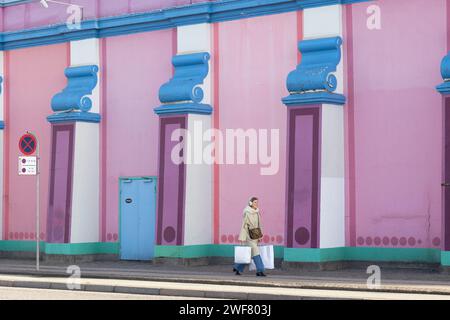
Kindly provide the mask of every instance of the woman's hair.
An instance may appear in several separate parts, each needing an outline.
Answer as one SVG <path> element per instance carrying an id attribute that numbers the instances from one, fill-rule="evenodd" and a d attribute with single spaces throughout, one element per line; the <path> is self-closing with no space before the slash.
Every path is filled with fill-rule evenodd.
<path id="1" fill-rule="evenodd" d="M 257 197 L 251 197 L 249 200 L 249 205 L 252 205 L 255 200 L 259 200 L 258 199 Z"/>

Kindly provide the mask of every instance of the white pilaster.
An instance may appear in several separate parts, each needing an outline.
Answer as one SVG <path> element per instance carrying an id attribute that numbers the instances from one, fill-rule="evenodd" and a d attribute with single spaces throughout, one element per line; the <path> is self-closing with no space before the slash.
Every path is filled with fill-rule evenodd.
<path id="1" fill-rule="evenodd" d="M 75 41 L 70 42 L 71 61 L 71 67 L 89 65 L 97 65 L 100 69 L 100 44 L 99 39 L 94 38 L 90 39 Z M 101 70 L 99 70 L 98 75 L 99 82 L 95 89 L 93 90 L 91 99 L 93 103 L 92 108 L 89 112 L 99 113 L 100 107 L 100 88 Z"/>
<path id="2" fill-rule="evenodd" d="M 205 163 L 203 157 L 203 149 L 207 143 L 203 143 L 202 139 L 205 131 L 210 129 L 211 125 L 211 115 L 200 115 L 190 114 L 188 117 L 188 122 L 187 126 L 189 134 L 191 138 L 187 144 L 187 150 L 191 151 L 190 163 L 186 165 L 186 185 L 184 245 L 210 244 L 212 240 L 212 187 L 212 168 L 211 164 Z"/>
<path id="3" fill-rule="evenodd" d="M 185 216 L 184 245 L 189 245 L 208 244 L 212 243 L 212 165 L 205 163 L 201 159 L 201 163 L 194 161 L 196 154 L 198 159 L 204 155 L 197 154 L 203 150 L 196 147 L 194 139 L 199 134 L 203 136 L 204 132 L 211 128 L 211 115 L 202 115 L 188 114 L 187 128 L 192 138 L 190 143 L 188 143 L 187 149 L 193 151 L 191 163 L 186 164 Z M 178 54 L 188 54 L 200 52 L 205 52 L 212 53 L 211 29 L 211 25 L 206 23 L 194 25 L 178 27 L 177 34 Z M 211 73 L 211 60 L 209 61 L 210 71 L 201 87 L 204 91 L 204 100 L 200 103 L 207 104 L 212 104 Z M 197 130 L 201 127 L 200 132 Z"/>
<path id="4" fill-rule="evenodd" d="M 99 207 L 99 184 L 100 177 L 99 158 L 100 146 L 99 142 L 100 138 L 100 127 L 98 123 L 76 122 L 75 127 L 74 159 L 73 174 L 72 205 L 71 236 L 70 243 L 75 243 L 98 242 L 100 238 L 99 231 L 100 208 Z M 100 48 L 99 39 L 88 39 L 86 40 L 74 41 L 70 43 L 71 55 L 71 67 L 87 65 L 96 65 L 100 67 Z M 100 98 L 101 76 L 99 70 L 98 79 L 98 83 L 91 96 L 92 104 L 91 113 L 99 113 L 100 107 Z"/>
<path id="5" fill-rule="evenodd" d="M 75 129 L 74 157 L 72 203 L 71 243 L 99 242 L 99 147 L 99 128 L 98 124 L 81 122 L 77 122 Z"/>
<path id="6" fill-rule="evenodd" d="M 330 6 L 325 6 L 305 9 L 303 15 L 303 31 L 305 40 L 340 36 L 343 40 L 343 10 L 342 5 L 334 5 Z M 338 93 L 343 94 L 344 90 L 344 76 L 343 59 L 341 59 L 341 63 L 337 66 L 337 70 L 335 74 L 338 82 L 337 88 L 335 92 Z M 341 57 L 343 52 L 343 45 L 341 48 Z"/>
<path id="7" fill-rule="evenodd" d="M 321 110 L 321 151 L 320 224 L 320 247 L 325 248 L 345 246 L 345 215 L 344 170 L 344 119 L 343 106 L 335 105 L 322 105 Z M 342 5 L 333 5 L 306 9 L 304 10 L 303 31 L 305 40 L 340 36 L 345 42 L 343 35 L 343 10 Z M 335 73 L 338 85 L 335 93 L 343 94 L 345 81 L 344 77 L 343 58 L 342 57 Z M 343 45 L 341 48 L 341 58 L 343 55 Z"/>
<path id="8" fill-rule="evenodd" d="M 320 214 L 320 247 L 325 248 L 345 246 L 345 215 L 344 170 L 344 119 L 343 106 L 337 105 L 327 105 L 323 104 L 321 110 L 321 167 Z"/>
<path id="9" fill-rule="evenodd" d="M 211 24 L 206 23 L 200 24 L 178 27 L 177 32 L 177 54 L 186 54 L 200 52 L 205 52 L 212 53 L 212 29 Z M 208 75 L 204 80 L 204 84 L 201 86 L 204 91 L 204 98 L 202 103 L 207 104 L 212 104 L 211 75 L 211 59 L 209 62 L 210 71 Z"/>

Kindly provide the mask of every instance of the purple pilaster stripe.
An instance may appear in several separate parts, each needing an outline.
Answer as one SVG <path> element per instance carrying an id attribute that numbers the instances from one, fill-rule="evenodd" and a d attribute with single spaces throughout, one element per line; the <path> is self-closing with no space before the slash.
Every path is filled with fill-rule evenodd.
<path id="1" fill-rule="evenodd" d="M 320 106 L 311 106 L 307 108 L 303 107 L 289 110 L 288 129 L 288 171 L 287 224 L 287 247 L 293 247 L 316 248 L 319 246 L 319 204 L 320 172 L 319 168 L 320 158 Z M 295 235 L 298 232 L 297 240 Z"/>
<path id="2" fill-rule="evenodd" d="M 184 237 L 184 205 L 185 183 L 185 164 L 172 164 L 171 154 L 173 146 L 179 143 L 171 141 L 171 135 L 174 130 L 179 129 L 186 129 L 186 117 L 175 116 L 177 117 L 161 117 L 160 122 L 159 177 L 158 214 L 158 222 L 157 243 L 161 245 L 182 245 Z"/>
<path id="3" fill-rule="evenodd" d="M 74 124 L 66 125 L 52 125 L 52 144 L 50 182 L 48 214 L 47 225 L 47 241 L 51 243 L 70 243 L 72 192 L 73 162 L 74 142 Z"/>
<path id="4" fill-rule="evenodd" d="M 444 159 L 443 163 L 444 169 L 444 182 L 449 183 L 450 181 L 450 166 L 448 165 L 450 161 L 450 97 L 446 97 L 443 104 L 444 124 L 444 130 L 445 135 L 444 140 Z M 444 251 L 450 251 L 450 187 L 443 187 L 444 201 L 444 217 L 443 221 L 444 237 Z"/>

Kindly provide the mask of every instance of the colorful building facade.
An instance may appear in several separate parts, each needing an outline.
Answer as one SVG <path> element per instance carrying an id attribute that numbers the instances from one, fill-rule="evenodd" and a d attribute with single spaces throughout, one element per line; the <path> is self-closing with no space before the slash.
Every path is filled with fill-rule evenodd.
<path id="1" fill-rule="evenodd" d="M 0 186 L 0 253 L 33 252 L 38 236 L 43 255 L 112 255 L 125 260 L 164 258 L 190 259 L 232 256 L 240 228 L 243 209 L 251 195 L 260 198 L 265 243 L 274 245 L 276 257 L 287 263 L 317 263 L 363 261 L 411 262 L 450 265 L 450 209 L 447 184 L 450 178 L 446 165 L 450 160 L 446 145 L 449 137 L 448 101 L 450 70 L 450 0 L 389 0 L 367 1 L 337 0 L 222 0 L 218 1 L 72 0 L 70 8 L 60 4 L 16 0 L 1 3 L 0 72 L 2 79 L 0 106 L 1 127 Z M 31 130 L 40 141 L 40 234 L 36 235 L 36 176 L 18 176 L 19 137 Z"/>

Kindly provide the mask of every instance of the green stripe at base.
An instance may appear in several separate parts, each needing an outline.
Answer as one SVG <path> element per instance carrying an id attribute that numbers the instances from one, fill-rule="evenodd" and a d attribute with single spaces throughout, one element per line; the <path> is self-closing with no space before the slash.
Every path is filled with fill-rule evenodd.
<path id="1" fill-rule="evenodd" d="M 155 257 L 182 258 L 190 258 L 213 257 L 234 257 L 234 249 L 235 245 L 203 244 L 205 245 L 172 246 L 161 245 L 155 246 Z M 275 258 L 283 258 L 283 253 L 284 247 L 278 246 L 274 246 L 274 252 Z"/>
<path id="2" fill-rule="evenodd" d="M 441 260 L 441 265 L 446 266 L 450 266 L 450 251 L 441 251 L 440 262 Z"/>
<path id="3" fill-rule="evenodd" d="M 402 262 L 439 263 L 444 266 L 450 266 L 450 251 L 443 251 L 433 248 L 389 248 L 367 247 L 346 247 L 317 249 L 303 248 L 287 248 L 280 246 L 274 246 L 274 250 L 275 258 L 282 259 L 288 262 L 310 262 L 317 263 L 339 261 L 369 261 Z M 203 245 L 173 246 L 155 246 L 155 257 L 182 258 L 221 257 L 233 258 L 235 245 L 217 244 L 205 244 Z M 118 255 L 120 246 L 118 242 L 107 242 L 64 244 L 57 244 L 41 242 L 40 247 L 41 252 L 50 255 L 78 255 L 101 254 L 111 254 Z M 36 248 L 36 242 L 32 241 L 10 241 L 4 240 L 0 242 L 0 251 L 13 252 L 35 252 Z"/>
<path id="4" fill-rule="evenodd" d="M 366 247 L 347 247 L 316 249 L 304 248 L 287 248 L 279 246 L 274 246 L 274 250 L 275 258 L 280 258 L 290 262 L 307 262 L 318 263 L 338 261 L 374 261 L 397 262 L 408 262 L 439 263 L 441 260 L 441 252 L 439 249 L 425 248 L 388 248 Z M 234 257 L 234 245 L 227 245 L 208 244 L 204 245 L 178 246 L 156 246 L 155 251 L 155 257 L 180 258 L 222 257 Z M 450 266 L 450 252 L 447 258 Z"/>
<path id="5" fill-rule="evenodd" d="M 40 252 L 52 255 L 77 255 L 100 254 L 119 254 L 119 243 L 107 242 L 83 243 L 60 244 L 40 242 Z M 36 252 L 36 242 L 32 241 L 8 241 L 4 240 L 0 242 L 0 251 L 14 252 Z"/>
<path id="6" fill-rule="evenodd" d="M 441 252 L 439 249 L 427 248 L 389 248 L 367 247 L 340 247 L 338 248 L 310 249 L 308 248 L 285 248 L 284 253 L 284 260 L 292 262 L 314 262 L 351 261 L 368 261 L 401 262 L 412 262 L 439 263 L 441 260 Z"/>

